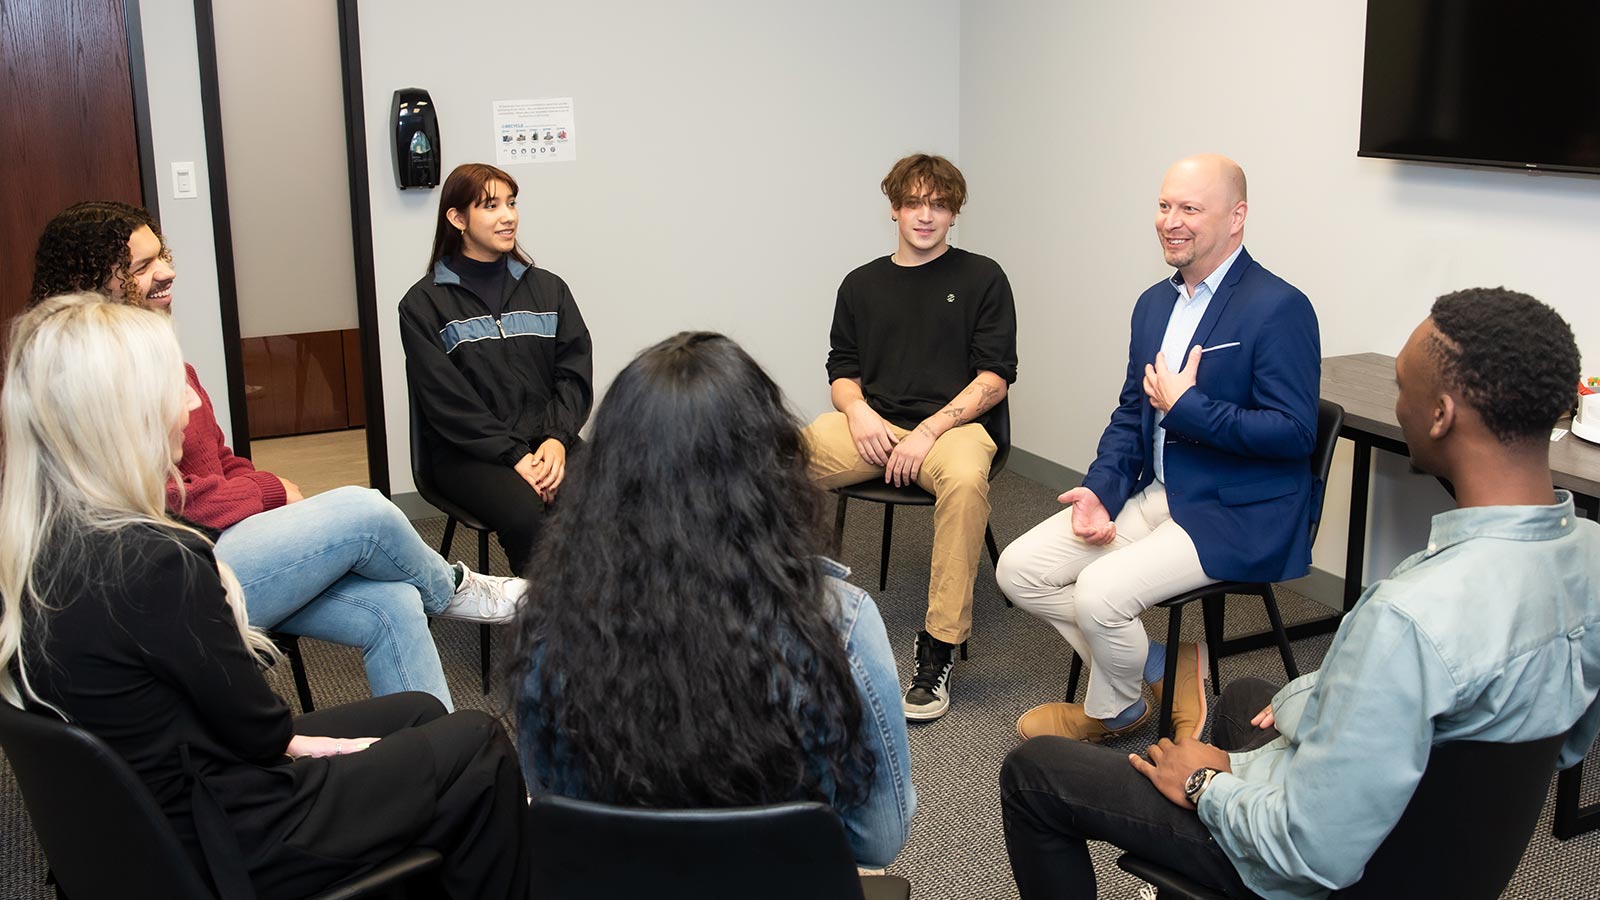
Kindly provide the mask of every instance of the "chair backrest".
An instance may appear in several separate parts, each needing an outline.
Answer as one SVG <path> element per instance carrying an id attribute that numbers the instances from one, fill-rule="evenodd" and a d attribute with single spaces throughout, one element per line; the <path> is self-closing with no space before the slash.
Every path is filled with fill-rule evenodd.
<path id="1" fill-rule="evenodd" d="M 743 900 L 752 896 L 770 900 L 861 900 L 863 895 L 858 873 L 839 818 L 821 803 L 791 803 L 768 807 L 678 811 L 626 808 L 540 795 L 531 805 L 529 837 L 533 872 L 533 895 L 546 900 L 630 900 L 641 897 L 664 900 Z"/>
<path id="2" fill-rule="evenodd" d="M 1398 823 L 1368 862 L 1360 882 L 1333 895 L 1341 900 L 1373 900 L 1396 897 L 1448 897 L 1454 900 L 1497 899 L 1511 879 L 1531 837 L 1544 803 L 1564 734 L 1524 743 L 1450 742 L 1433 748 L 1423 776 Z"/>
<path id="3" fill-rule="evenodd" d="M 1009 395 L 1000 401 L 991 411 L 985 426 L 996 446 L 996 452 L 990 464 L 990 481 L 1005 468 L 1011 447 L 1011 433 L 1009 411 Z"/>
<path id="4" fill-rule="evenodd" d="M 410 449 L 413 480 L 418 495 L 427 503 L 447 516 L 459 521 L 468 527 L 482 531 L 491 530 L 478 516 L 442 495 L 438 489 L 434 477 L 426 419 L 408 382 L 408 394 L 410 429 Z"/>
<path id="5" fill-rule="evenodd" d="M 1313 475 L 1313 502 L 1310 526 L 1311 544 L 1315 543 L 1323 507 L 1326 487 L 1344 414 L 1343 408 L 1338 404 L 1324 399 L 1319 401 L 1317 436 L 1313 452 L 1310 458 L 1310 465 Z"/>
<path id="6" fill-rule="evenodd" d="M 77 900 L 108 898 L 166 898 L 173 900 L 213 900 L 213 896 L 146 787 L 124 761 L 94 734 L 49 715 L 27 712 L 0 701 L 0 745 L 13 768 L 34 829 L 63 894 Z"/>
<path id="7" fill-rule="evenodd" d="M 415 395 L 408 381 L 407 387 L 409 408 L 409 437 L 412 475 L 417 492 L 425 501 L 436 506 L 435 498 L 438 493 L 435 487 L 432 471 L 431 454 L 426 433 L 426 422 Z"/>

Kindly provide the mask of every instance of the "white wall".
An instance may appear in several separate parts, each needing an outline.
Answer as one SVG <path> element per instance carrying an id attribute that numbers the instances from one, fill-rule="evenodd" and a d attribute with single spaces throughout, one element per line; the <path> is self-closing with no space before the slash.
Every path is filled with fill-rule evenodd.
<path id="1" fill-rule="evenodd" d="M 337 5 L 327 0 L 293 0 L 271 3 L 244 3 L 213 0 L 220 102 L 229 184 L 229 199 L 241 338 L 357 328 L 358 323 Z"/>
<path id="2" fill-rule="evenodd" d="M 426 0 L 361 2 L 361 41 L 383 372 L 393 491 L 411 491 L 405 375 L 395 309 L 402 294 L 424 273 L 439 192 L 395 188 L 389 120 L 392 91 L 412 86 L 428 89 L 439 110 L 445 171 L 462 162 L 493 160 L 491 101 L 572 96 L 575 102 L 578 162 L 508 167 L 521 186 L 521 241 L 540 264 L 568 280 L 595 340 L 597 397 L 634 352 L 680 329 L 705 328 L 730 333 L 765 365 L 804 415 L 827 407 L 824 364 L 835 289 L 849 269 L 894 249 L 894 233 L 878 183 L 895 158 L 918 150 L 957 154 L 959 7 L 957 1 L 858 3 L 841 0 L 785 5 L 718 0 L 690 4 L 457 2 L 446 16 Z"/>
<path id="3" fill-rule="evenodd" d="M 156 175 L 161 188 L 159 207 L 162 229 L 175 257 L 176 280 L 173 293 L 172 312 L 186 360 L 194 366 L 213 403 L 219 425 L 231 443 L 230 413 L 222 338 L 214 236 L 202 114 L 193 3 L 188 0 L 140 0 L 140 12 L 150 99 Z M 170 168 L 173 161 L 194 161 L 199 195 L 197 199 L 174 199 Z"/>
<path id="4" fill-rule="evenodd" d="M 1437 295 L 1462 287 L 1505 284 L 1554 304 L 1574 327 L 1592 372 L 1600 372 L 1600 305 L 1593 302 L 1595 247 L 1600 246 L 1600 179 L 1357 159 L 1365 12 L 1364 3 L 1287 3 L 1254 0 L 1202 5 L 1027 2 L 963 3 L 961 30 L 961 150 L 974 198 L 963 217 L 966 246 L 998 258 L 1012 279 L 1018 302 L 1020 377 L 1012 402 L 1016 445 L 1081 472 L 1089 465 L 1125 368 L 1129 313 L 1138 293 L 1165 275 L 1153 231 L 1154 199 L 1165 166 L 1185 154 L 1215 150 L 1237 158 L 1251 179 L 1246 244 L 1256 259 L 1309 294 L 1319 314 L 1325 356 L 1378 350 L 1393 355 Z M 1448 502 L 1436 485 L 1378 454 L 1366 571 L 1375 577 L 1422 543 L 1429 516 Z M 1339 458 L 1316 554 L 1317 567 L 1342 575 L 1348 514 L 1349 448 Z"/>

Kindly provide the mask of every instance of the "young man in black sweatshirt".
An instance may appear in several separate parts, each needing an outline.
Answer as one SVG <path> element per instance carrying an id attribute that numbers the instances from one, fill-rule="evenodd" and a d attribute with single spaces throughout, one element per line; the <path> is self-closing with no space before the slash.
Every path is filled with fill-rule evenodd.
<path id="1" fill-rule="evenodd" d="M 916 484 L 936 497 L 929 600 L 925 626 L 916 636 L 916 671 L 904 699 L 904 713 L 911 720 L 936 720 L 947 711 L 954 650 L 970 633 L 974 581 L 989 513 L 988 472 L 996 447 L 985 427 L 990 411 L 1003 400 L 1016 375 L 1016 325 L 1012 293 L 1005 274 L 993 260 L 949 246 L 946 236 L 966 198 L 966 183 L 960 171 L 944 157 L 919 154 L 899 160 L 881 183 L 899 232 L 897 251 L 853 270 L 839 286 L 827 364 L 834 412 L 822 414 L 806 430 L 813 480 L 825 490 L 877 478 L 896 485 Z"/>

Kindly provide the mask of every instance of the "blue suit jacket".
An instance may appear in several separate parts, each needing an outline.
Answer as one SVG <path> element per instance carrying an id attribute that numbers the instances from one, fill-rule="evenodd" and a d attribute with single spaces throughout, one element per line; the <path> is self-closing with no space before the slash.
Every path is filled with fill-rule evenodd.
<path id="1" fill-rule="evenodd" d="M 1316 315 L 1305 295 L 1264 268 L 1242 250 L 1216 292 L 1185 351 L 1196 344 L 1209 349 L 1200 361 L 1196 386 L 1185 393 L 1163 419 L 1165 483 L 1172 516 L 1194 541 L 1206 575 L 1218 580 L 1277 581 L 1303 576 L 1311 561 L 1309 526 L 1317 491 L 1308 460 L 1315 446 L 1320 382 L 1320 340 Z M 1127 379 L 1082 486 L 1092 489 L 1114 519 L 1128 499 L 1154 481 L 1154 410 L 1143 390 L 1144 365 L 1155 361 L 1175 301 L 1174 287 L 1166 279 L 1142 293 L 1133 311 Z"/>

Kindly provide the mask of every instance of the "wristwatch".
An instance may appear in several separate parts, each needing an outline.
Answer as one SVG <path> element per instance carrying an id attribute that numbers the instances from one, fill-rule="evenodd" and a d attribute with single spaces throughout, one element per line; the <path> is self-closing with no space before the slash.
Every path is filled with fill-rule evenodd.
<path id="1" fill-rule="evenodd" d="M 1208 767 L 1201 767 L 1193 772 L 1186 781 L 1184 791 L 1186 799 L 1197 808 L 1200 797 L 1209 786 L 1214 776 L 1219 775 L 1219 770 Z"/>

